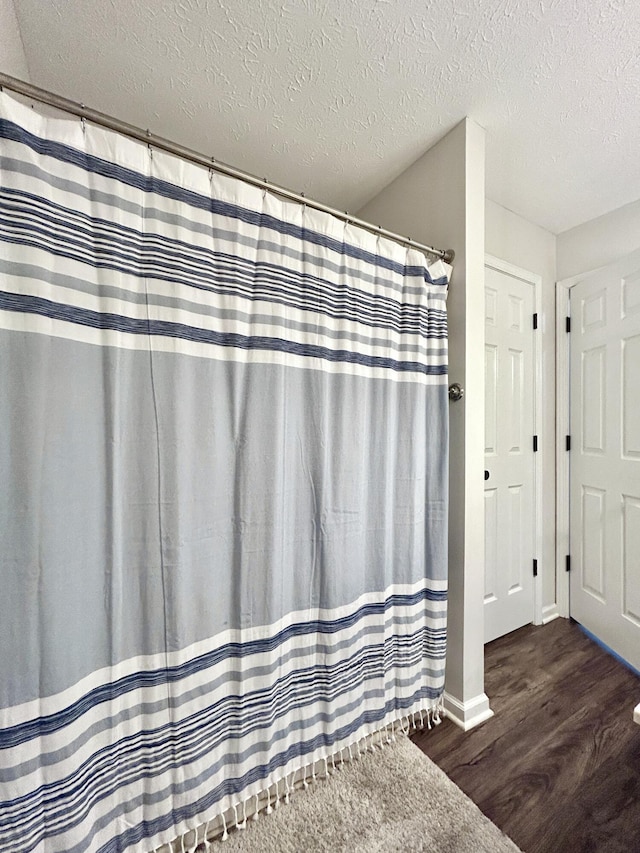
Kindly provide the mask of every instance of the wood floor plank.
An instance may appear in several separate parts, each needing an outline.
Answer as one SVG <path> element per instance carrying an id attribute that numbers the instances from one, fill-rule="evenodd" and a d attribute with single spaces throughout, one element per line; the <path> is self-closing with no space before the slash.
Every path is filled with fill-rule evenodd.
<path id="1" fill-rule="evenodd" d="M 600 853 L 637 853 L 640 849 L 640 727 L 633 723 L 632 710 L 640 699 L 640 679 L 589 639 L 574 622 L 558 619 L 544 627 L 529 626 L 488 645 L 485 652 L 485 683 L 496 716 L 467 734 L 446 719 L 437 730 L 413 736 L 416 744 L 440 766 L 525 853 Z"/>

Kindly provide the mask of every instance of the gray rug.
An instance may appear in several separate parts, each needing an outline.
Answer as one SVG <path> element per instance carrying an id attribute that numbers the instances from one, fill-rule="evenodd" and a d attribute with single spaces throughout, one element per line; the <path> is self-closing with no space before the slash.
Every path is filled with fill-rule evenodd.
<path id="1" fill-rule="evenodd" d="M 343 766 L 331 778 L 319 780 L 292 795 L 289 805 L 282 804 L 269 815 L 261 815 L 257 821 L 248 820 L 246 830 L 232 830 L 226 842 L 214 841 L 209 849 L 226 853 L 391 853 L 518 853 L 519 848 L 493 824 L 461 790 L 407 738 L 399 737 L 395 743 Z"/>

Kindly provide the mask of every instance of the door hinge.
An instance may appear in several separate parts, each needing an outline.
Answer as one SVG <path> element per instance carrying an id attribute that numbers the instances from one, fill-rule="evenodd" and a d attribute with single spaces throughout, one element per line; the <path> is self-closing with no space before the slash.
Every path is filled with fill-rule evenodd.
<path id="1" fill-rule="evenodd" d="M 568 316 L 566 317 L 565 328 L 567 333 L 571 333 L 571 318 L 572 317 Z"/>
<path id="2" fill-rule="evenodd" d="M 538 327 L 538 316 L 537 312 L 533 314 L 533 328 L 535 331 Z"/>
<path id="3" fill-rule="evenodd" d="M 538 573 L 538 563 L 537 559 L 533 559 L 533 577 L 537 577 Z"/>
<path id="4" fill-rule="evenodd" d="M 533 452 L 537 452 L 538 450 L 538 436 L 534 434 L 533 439 Z"/>
<path id="5" fill-rule="evenodd" d="M 566 435 L 565 439 L 565 443 L 566 451 L 570 451 L 571 449 L 571 437 L 570 435 Z"/>
<path id="6" fill-rule="evenodd" d="M 570 555 L 566 555 L 565 562 L 565 566 L 566 572 L 570 572 L 571 568 L 571 560 Z"/>

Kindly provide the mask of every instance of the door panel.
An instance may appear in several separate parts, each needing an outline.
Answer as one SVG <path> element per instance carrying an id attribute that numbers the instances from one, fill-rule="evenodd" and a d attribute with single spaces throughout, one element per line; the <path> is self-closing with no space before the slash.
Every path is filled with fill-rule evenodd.
<path id="1" fill-rule="evenodd" d="M 638 385 L 638 373 L 637 366 L 640 362 L 640 334 L 623 340 L 623 358 L 622 362 L 623 378 L 622 417 L 623 445 L 622 452 L 624 457 L 634 460 L 640 460 L 640 405 L 638 405 L 638 399 L 640 392 Z"/>
<path id="2" fill-rule="evenodd" d="M 604 414 L 606 406 L 606 350 L 603 346 L 585 351 L 582 355 L 582 380 L 584 389 L 582 412 L 582 449 L 583 453 L 603 455 L 605 451 L 604 440 L 605 421 Z"/>
<path id="3" fill-rule="evenodd" d="M 497 490 L 485 488 L 484 495 L 485 519 L 485 602 L 497 600 L 496 591 L 498 587 L 497 569 L 498 561 L 498 525 Z"/>
<path id="4" fill-rule="evenodd" d="M 606 493 L 602 490 L 583 486 L 582 495 L 582 517 L 583 521 L 582 534 L 582 588 L 601 600 L 605 601 L 604 568 L 604 539 L 603 535 L 605 519 L 605 511 Z"/>
<path id="5" fill-rule="evenodd" d="M 525 566 L 525 562 L 529 564 L 527 568 L 530 574 L 530 555 L 524 552 L 523 547 L 527 545 L 530 538 L 526 529 L 529 519 L 524 518 L 525 489 L 522 484 L 509 486 L 506 493 L 507 501 L 507 508 L 508 574 L 508 595 L 522 591 L 524 584 L 523 570 Z"/>
<path id="6" fill-rule="evenodd" d="M 570 581 L 570 612 L 573 617 L 634 666 L 640 669 L 640 271 L 637 257 L 586 277 L 571 289 L 571 384 L 570 531 L 572 566 Z"/>
<path id="7" fill-rule="evenodd" d="M 532 444 L 534 429 L 534 389 L 533 336 L 534 286 L 517 277 L 487 266 L 485 273 L 485 468 L 490 477 L 485 482 L 485 643 L 533 621 L 533 584 L 532 567 L 535 520 L 534 507 L 534 464 Z"/>
<path id="8" fill-rule="evenodd" d="M 624 494 L 623 502 L 623 614 L 640 628 L 640 500 Z"/>
<path id="9" fill-rule="evenodd" d="M 496 345 L 485 344 L 485 454 L 495 455 L 497 446 L 497 417 L 498 349 Z"/>

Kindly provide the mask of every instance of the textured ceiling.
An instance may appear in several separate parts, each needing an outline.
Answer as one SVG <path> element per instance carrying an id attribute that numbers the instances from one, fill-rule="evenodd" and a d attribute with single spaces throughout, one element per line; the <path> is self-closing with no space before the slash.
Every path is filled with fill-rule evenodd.
<path id="1" fill-rule="evenodd" d="M 15 8 L 32 82 L 333 205 L 354 212 L 467 114 L 487 129 L 487 196 L 555 233 L 640 198 L 640 2 L 634 0 L 256 0 L 15 0 Z"/>

